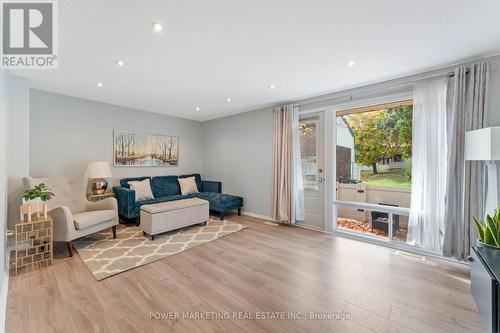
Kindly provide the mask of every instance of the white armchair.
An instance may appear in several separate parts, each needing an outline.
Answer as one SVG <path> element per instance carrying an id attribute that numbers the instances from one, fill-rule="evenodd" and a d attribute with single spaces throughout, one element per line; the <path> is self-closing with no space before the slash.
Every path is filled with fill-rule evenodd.
<path id="1" fill-rule="evenodd" d="M 72 256 L 72 246 L 71 242 L 76 239 L 108 228 L 112 228 L 113 238 L 116 238 L 116 226 L 119 222 L 117 207 L 117 202 L 115 198 L 109 198 L 93 203 L 88 201 L 86 197 L 87 181 L 87 177 L 69 177 L 39 178 L 25 177 L 23 180 L 25 188 L 30 188 L 41 183 L 45 183 L 55 194 L 54 198 L 47 203 L 49 211 L 48 214 L 53 218 L 54 226 L 54 241 L 66 242 L 70 256 Z"/>

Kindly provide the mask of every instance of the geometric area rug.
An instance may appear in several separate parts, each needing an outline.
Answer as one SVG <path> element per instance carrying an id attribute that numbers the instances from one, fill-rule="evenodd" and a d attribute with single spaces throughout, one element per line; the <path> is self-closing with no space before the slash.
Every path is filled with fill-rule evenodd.
<path id="1" fill-rule="evenodd" d="M 80 257 L 98 281 L 134 268 L 153 262 L 214 240 L 246 228 L 247 226 L 225 220 L 221 221 L 211 217 L 206 226 L 196 225 L 161 234 L 155 236 L 155 240 L 144 236 L 142 230 L 134 225 L 129 227 L 117 226 L 117 236 L 114 240 L 110 229 L 87 236 L 73 242 L 74 246 L 77 250 Z"/>

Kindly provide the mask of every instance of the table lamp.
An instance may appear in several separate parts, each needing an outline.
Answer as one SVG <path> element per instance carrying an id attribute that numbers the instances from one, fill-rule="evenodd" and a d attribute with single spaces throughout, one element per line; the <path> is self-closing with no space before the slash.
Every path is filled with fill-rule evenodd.
<path id="1" fill-rule="evenodd" d="M 498 195 L 497 172 L 497 168 L 494 160 L 500 160 L 500 127 L 488 127 L 480 129 L 466 132 L 465 135 L 465 160 L 474 161 L 489 161 L 486 163 L 487 173 L 487 180 L 484 185 L 487 187 L 486 194 L 485 215 L 488 214 L 492 215 L 494 211 L 498 206 Z"/>
<path id="2" fill-rule="evenodd" d="M 92 180 L 91 188 L 93 195 L 99 195 L 105 193 L 108 185 L 106 178 L 112 178 L 112 173 L 110 168 L 108 162 L 102 161 L 98 161 L 96 162 L 91 162 L 88 164 L 86 173 L 88 178 Z"/>

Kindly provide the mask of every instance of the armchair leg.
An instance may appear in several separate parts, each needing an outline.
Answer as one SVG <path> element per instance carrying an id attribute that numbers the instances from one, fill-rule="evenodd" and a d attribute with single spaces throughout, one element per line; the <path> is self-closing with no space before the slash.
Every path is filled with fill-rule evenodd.
<path id="1" fill-rule="evenodd" d="M 111 227 L 113 228 L 112 229 L 113 239 L 116 239 L 116 225 Z"/>
<path id="2" fill-rule="evenodd" d="M 72 246 L 72 242 L 70 241 L 68 242 L 66 242 L 68 251 L 69 252 L 69 256 L 72 257 L 73 257 Z"/>
<path id="3" fill-rule="evenodd" d="M 241 207 L 237 209 L 238 216 L 241 216 Z"/>
<path id="4" fill-rule="evenodd" d="M 221 212 L 220 215 L 220 220 L 222 221 L 224 218 L 224 212 Z"/>

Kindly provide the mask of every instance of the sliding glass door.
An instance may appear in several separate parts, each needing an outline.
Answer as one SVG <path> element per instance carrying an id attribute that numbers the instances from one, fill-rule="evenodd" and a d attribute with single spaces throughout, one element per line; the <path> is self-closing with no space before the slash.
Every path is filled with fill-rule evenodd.
<path id="1" fill-rule="evenodd" d="M 301 115 L 299 126 L 302 167 L 304 190 L 305 221 L 297 224 L 307 227 L 323 230 L 324 224 L 324 158 L 323 154 L 324 150 L 324 112 L 318 112 L 316 113 Z"/>
<path id="2" fill-rule="evenodd" d="M 337 215 L 335 230 L 361 236 L 406 243 L 411 192 L 411 165 L 412 127 L 412 99 L 399 102 L 340 111 L 336 111 L 334 123 L 335 146 L 334 150 L 335 186 L 335 203 Z"/>

